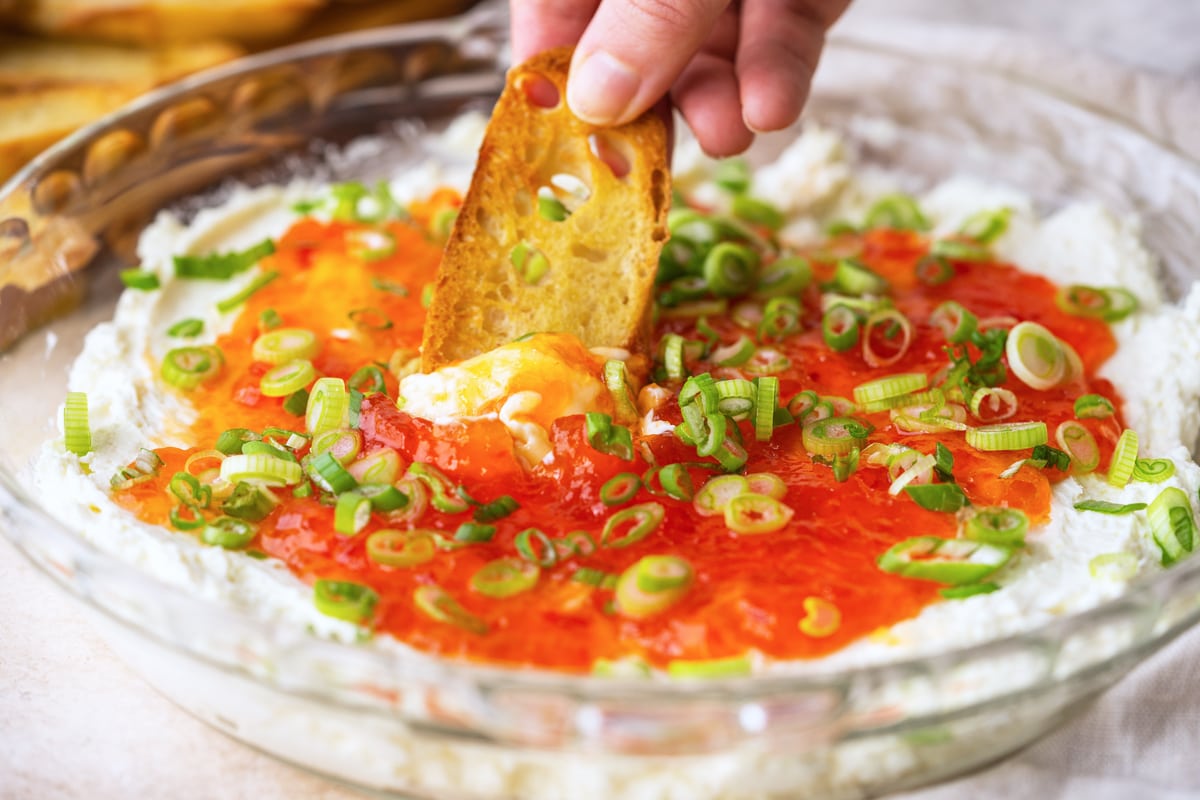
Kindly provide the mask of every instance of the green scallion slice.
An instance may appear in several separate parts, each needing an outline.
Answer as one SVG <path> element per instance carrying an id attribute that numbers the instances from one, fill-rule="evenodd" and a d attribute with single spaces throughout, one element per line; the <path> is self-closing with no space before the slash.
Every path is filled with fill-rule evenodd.
<path id="1" fill-rule="evenodd" d="M 1075 510 L 1089 511 L 1113 515 L 1122 515 L 1145 509 L 1148 505 L 1144 503 L 1138 503 L 1120 504 L 1102 500 L 1086 499 L 1074 503 Z"/>
<path id="2" fill-rule="evenodd" d="M 778 406 L 779 384 L 778 378 L 770 376 L 756 378 L 757 383 L 754 410 L 755 440 L 760 441 L 770 441 L 774 430 L 774 415 Z"/>
<path id="3" fill-rule="evenodd" d="M 119 276 L 123 284 L 130 289 L 145 291 L 160 289 L 161 284 L 158 275 L 153 271 L 137 268 L 120 270 Z"/>
<path id="4" fill-rule="evenodd" d="M 963 222 L 958 231 L 959 235 L 985 245 L 993 243 L 997 239 L 1008 229 L 1012 209 L 1006 208 L 1000 209 L 979 211 L 971 215 Z"/>
<path id="5" fill-rule="evenodd" d="M 303 477 L 303 470 L 298 463 L 269 455 L 263 454 L 250 455 L 238 454 L 229 456 L 222 461 L 219 476 L 231 484 L 246 481 L 268 486 L 279 486 L 299 484 Z"/>
<path id="6" fill-rule="evenodd" d="M 255 277 L 240 291 L 216 304 L 216 309 L 222 313 L 228 313 L 244 303 L 255 294 L 278 278 L 281 273 L 277 271 L 271 270 Z"/>
<path id="7" fill-rule="evenodd" d="M 733 532 L 744 535 L 755 535 L 775 532 L 784 528 L 794 515 L 795 511 L 773 497 L 752 493 L 748 491 L 729 499 L 723 511 L 726 527 Z"/>
<path id="8" fill-rule="evenodd" d="M 346 423 L 349 403 L 349 395 L 344 380 L 337 378 L 327 377 L 318 379 L 311 388 L 306 413 L 306 424 L 308 433 L 315 436 L 330 430 L 343 427 Z"/>
<path id="9" fill-rule="evenodd" d="M 862 448 L 873 429 L 871 425 L 856 419 L 847 417 L 831 417 L 810 422 L 804 426 L 802 439 L 805 450 L 812 454 L 828 458 L 847 455 L 852 450 Z"/>
<path id="10" fill-rule="evenodd" d="M 204 329 L 204 324 L 203 320 L 195 318 L 188 318 L 175 323 L 167 329 L 168 336 L 180 338 L 191 338 L 200 335 Z"/>
<path id="11" fill-rule="evenodd" d="M 473 522 L 464 522 L 455 530 L 454 541 L 470 544 L 485 543 L 493 539 L 497 530 L 496 526 L 492 525 Z"/>
<path id="12" fill-rule="evenodd" d="M 1056 296 L 1056 302 L 1063 311 L 1077 316 L 1101 319 L 1111 323 L 1124 319 L 1137 310 L 1139 304 L 1135 295 L 1123 288 L 1099 288 L 1078 284 L 1063 287 Z"/>
<path id="13" fill-rule="evenodd" d="M 712 478 L 702 487 L 693 500 L 693 506 L 698 513 L 703 516 L 719 516 L 724 514 L 725 509 L 733 498 L 751 491 L 748 479 L 740 475 L 723 475 Z"/>
<path id="14" fill-rule="evenodd" d="M 669 555 L 645 556 L 623 572 L 616 583 L 615 602 L 618 613 L 631 619 L 645 619 L 659 614 L 677 603 L 686 595 L 694 580 L 694 573 L 690 564 L 683 558 Z"/>
<path id="15" fill-rule="evenodd" d="M 522 559 L 511 557 L 505 557 L 489 562 L 472 575 L 470 582 L 472 589 L 488 597 L 500 599 L 510 597 L 529 591 L 535 587 L 540 577 L 540 569 L 537 565 Z"/>
<path id="16" fill-rule="evenodd" d="M 945 301 L 936 308 L 930 318 L 930 323 L 941 330 L 949 343 L 960 344 L 969 341 L 978 326 L 978 318 L 959 303 L 952 301 Z"/>
<path id="17" fill-rule="evenodd" d="M 587 412 L 585 419 L 585 431 L 587 439 L 590 445 L 599 452 L 626 460 L 632 460 L 634 456 L 632 440 L 632 435 L 629 429 L 619 425 L 613 425 L 610 415 L 593 412 Z"/>
<path id="18" fill-rule="evenodd" d="M 328 616 L 356 624 L 363 624 L 371 619 L 379 599 L 379 594 L 369 587 L 355 582 L 327 580 L 321 579 L 314 584 L 314 603 L 318 611 Z"/>
<path id="19" fill-rule="evenodd" d="M 166 353 L 161 368 L 161 376 L 168 383 L 180 389 L 189 390 L 193 389 L 217 376 L 223 368 L 224 358 L 220 350 L 214 346 L 174 348 Z"/>
<path id="20" fill-rule="evenodd" d="M 920 391 L 926 388 L 928 384 L 928 376 L 923 373 L 904 373 L 887 376 L 860 384 L 853 389 L 854 402 L 861 405 L 878 402 Z"/>
<path id="21" fill-rule="evenodd" d="M 350 536 L 355 535 L 363 530 L 370 521 L 372 507 L 370 499 L 357 491 L 348 491 L 339 495 L 335 507 L 334 530 L 343 535 Z"/>
<path id="22" fill-rule="evenodd" d="M 303 389 L 317 377 L 316 371 L 311 361 L 299 359 L 273 367 L 263 374 L 260 380 L 260 390 L 263 395 L 269 397 L 285 397 Z"/>
<path id="23" fill-rule="evenodd" d="M 399 510 L 407 506 L 410 501 L 410 497 L 391 483 L 361 483 L 357 491 L 369 500 L 373 510 L 384 512 Z"/>
<path id="24" fill-rule="evenodd" d="M 236 484 L 231 495 L 222 502 L 221 509 L 227 516 L 251 522 L 260 522 L 270 514 L 278 504 L 276 497 L 266 487 L 244 481 Z"/>
<path id="25" fill-rule="evenodd" d="M 603 374 L 605 384 L 614 403 L 614 419 L 621 424 L 631 425 L 637 421 L 639 415 L 636 403 L 634 399 L 627 368 L 624 362 L 616 359 L 611 359 L 605 362 Z"/>
<path id="26" fill-rule="evenodd" d="M 602 502 L 607 506 L 621 505 L 632 500 L 641 487 L 641 479 L 634 472 L 623 472 L 606 481 L 602 486 L 599 495 Z"/>
<path id="27" fill-rule="evenodd" d="M 353 475 L 346 470 L 333 454 L 328 451 L 315 456 L 310 456 L 306 459 L 309 476 L 322 488 L 335 494 L 340 494 L 357 488 L 357 482 Z"/>
<path id="28" fill-rule="evenodd" d="M 759 261 L 757 253 L 750 247 L 729 242 L 721 242 L 712 247 L 705 257 L 703 264 L 703 276 L 710 292 L 719 297 L 731 297 L 748 292 L 755 283 Z"/>
<path id="29" fill-rule="evenodd" d="M 1115 446 L 1111 458 L 1107 478 L 1107 482 L 1114 487 L 1123 488 L 1131 478 L 1136 465 L 1138 452 L 1138 435 L 1131 429 L 1127 429 L 1122 432 Z"/>
<path id="30" fill-rule="evenodd" d="M 928 510 L 939 512 L 957 512 L 971 503 L 961 488 L 955 483 L 934 484 L 908 485 L 903 490 L 920 506 Z"/>
<path id="31" fill-rule="evenodd" d="M 528 528 L 519 532 L 514 540 L 514 545 L 522 558 L 531 563 L 543 568 L 553 567 L 558 562 L 558 552 L 554 542 L 542 530 L 535 528 Z"/>
<path id="32" fill-rule="evenodd" d="M 1072 471 L 1078 474 L 1085 474 L 1093 471 L 1098 468 L 1101 456 L 1099 447 L 1095 439 L 1087 428 L 1078 422 L 1068 420 L 1060 424 L 1056 430 L 1056 440 L 1060 447 L 1068 454 Z"/>
<path id="33" fill-rule="evenodd" d="M 864 220 L 864 228 L 869 229 L 884 228 L 894 230 L 923 231 L 930 229 L 930 223 L 921 211 L 915 199 L 908 195 L 896 193 L 883 196 L 870 207 Z"/>
<path id="34" fill-rule="evenodd" d="M 884 294 L 889 290 L 890 286 L 886 279 L 876 273 L 866 265 L 854 259 L 843 259 L 838 262 L 833 278 L 835 290 L 853 296 Z"/>
<path id="35" fill-rule="evenodd" d="M 1029 524 L 1027 515 L 1019 509 L 995 506 L 977 508 L 964 522 L 963 536 L 967 539 L 997 545 L 1015 547 L 1022 546 Z"/>
<path id="36" fill-rule="evenodd" d="M 207 524 L 201 534 L 201 538 L 204 543 L 226 549 L 242 549 L 252 542 L 257 532 L 255 526 L 248 521 L 227 517 L 221 517 Z"/>
<path id="37" fill-rule="evenodd" d="M 409 568 L 427 563 L 435 557 L 436 549 L 433 538 L 428 531 L 418 529 L 409 531 L 390 529 L 382 529 L 369 534 L 364 545 L 368 558 L 373 562 L 382 566 L 397 568 Z"/>
<path id="38" fill-rule="evenodd" d="M 1133 480 L 1148 483 L 1157 483 L 1165 481 L 1174 475 L 1176 470 L 1174 463 L 1169 459 L 1139 459 L 1135 460 L 1135 465 L 1131 476 Z"/>
<path id="39" fill-rule="evenodd" d="M 783 214 L 774 206 L 764 201 L 745 195 L 737 195 L 732 198 L 731 205 L 731 211 L 736 218 L 755 225 L 761 225 L 773 231 L 781 229 L 785 221 Z"/>
<path id="40" fill-rule="evenodd" d="M 782 297 L 796 297 L 808 287 L 812 279 L 812 268 L 808 260 L 793 256 L 780 258 L 761 268 L 757 285 L 754 290 L 754 296 L 759 298 Z"/>
<path id="41" fill-rule="evenodd" d="M 413 600 L 417 609 L 434 620 L 452 625 L 477 635 L 485 635 L 489 629 L 488 624 L 482 619 L 463 608 L 457 600 L 440 586 L 426 585 L 414 589 Z"/>
<path id="42" fill-rule="evenodd" d="M 65 399 L 63 415 L 64 443 L 66 450 L 78 456 L 84 456 L 92 450 L 92 436 L 89 419 L 89 411 L 87 394 L 83 392 L 68 392 Z"/>
<path id="43" fill-rule="evenodd" d="M 173 260 L 176 276 L 183 278 L 226 280 L 251 268 L 261 260 L 275 252 L 274 242 L 265 240 L 243 251 L 203 256 L 175 256 Z"/>
<path id="44" fill-rule="evenodd" d="M 966 429 L 966 443 L 977 450 L 986 451 L 1008 451 L 1029 449 L 1048 442 L 1048 431 L 1045 423 L 1040 421 L 1031 421 L 1027 422 L 1004 423 Z"/>
<path id="45" fill-rule="evenodd" d="M 1113 404 L 1106 398 L 1097 394 L 1085 394 L 1076 399 L 1074 403 L 1074 415 L 1080 419 L 1105 419 L 1110 417 L 1116 412 Z"/>
<path id="46" fill-rule="evenodd" d="M 1063 346 L 1051 332 L 1037 323 L 1027 321 L 1019 323 L 1009 331 L 1005 344 L 1005 352 L 1010 368 L 1019 379 L 1031 388 L 1044 391 L 1058 386 L 1068 376 L 1068 360 Z"/>
<path id="47" fill-rule="evenodd" d="M 751 660 L 746 656 L 735 656 L 729 658 L 705 660 L 673 660 L 668 663 L 667 671 L 672 678 L 685 679 L 711 679 L 750 676 L 752 669 Z"/>
<path id="48" fill-rule="evenodd" d="M 939 594 L 946 599 L 963 599 L 977 595 L 986 594 L 996 591 L 1000 588 L 998 584 L 991 582 L 968 584 L 960 586 L 947 587 L 939 590 Z"/>
<path id="49" fill-rule="evenodd" d="M 961 539 L 946 539 L 930 536 L 909 538 L 895 545 L 878 559 L 879 567 L 886 572 L 912 578 L 954 585 L 978 583 L 1006 564 L 1013 554 L 1009 548 L 988 543 Z"/>
<path id="50" fill-rule="evenodd" d="M 315 333 L 309 330 L 300 328 L 279 328 L 262 334 L 252 344 L 252 357 L 257 361 L 277 365 L 299 360 L 310 360 L 319 352 L 320 344 Z"/>
<path id="51" fill-rule="evenodd" d="M 658 529 L 665 517 L 665 511 L 662 505 L 651 502 L 628 507 L 617 512 L 608 518 L 602 530 L 600 542 L 601 546 L 616 549 L 624 548 L 639 542 Z"/>
<path id="52" fill-rule="evenodd" d="M 1150 504 L 1147 510 L 1147 517 L 1154 540 L 1161 550 L 1163 566 L 1169 566 L 1194 549 L 1196 536 L 1196 525 L 1192 508 L 1186 494 L 1176 487 L 1167 487 Z"/>
<path id="53" fill-rule="evenodd" d="M 510 260 L 518 275 L 529 285 L 537 285 L 550 269 L 550 264 L 548 258 L 536 248 L 524 241 L 517 244 L 510 253 Z"/>
<path id="54" fill-rule="evenodd" d="M 921 258 L 915 266 L 915 275 L 918 281 L 927 286 L 936 286 L 944 284 L 954 278 L 956 273 L 954 267 L 946 257 L 931 253 Z"/>

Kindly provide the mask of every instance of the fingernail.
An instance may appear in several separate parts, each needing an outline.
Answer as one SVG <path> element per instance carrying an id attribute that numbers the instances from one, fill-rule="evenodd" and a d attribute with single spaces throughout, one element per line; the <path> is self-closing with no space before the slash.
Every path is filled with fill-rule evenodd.
<path id="1" fill-rule="evenodd" d="M 567 93 L 567 101 L 572 111 L 580 118 L 589 123 L 597 125 L 609 125 L 620 119 L 635 98 L 641 83 L 640 77 L 634 69 L 610 54 L 602 50 L 589 54 L 570 78 Z"/>

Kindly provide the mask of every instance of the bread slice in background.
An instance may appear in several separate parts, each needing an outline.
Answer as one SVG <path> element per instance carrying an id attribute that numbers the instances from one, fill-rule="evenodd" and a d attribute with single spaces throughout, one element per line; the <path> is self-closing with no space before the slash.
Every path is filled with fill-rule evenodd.
<path id="1" fill-rule="evenodd" d="M 670 198 L 666 127 L 653 112 L 619 128 L 600 129 L 577 119 L 566 106 L 565 95 L 571 49 L 550 50 L 511 70 L 488 127 L 471 184 L 446 247 L 424 333 L 421 364 L 426 371 L 482 353 L 533 331 L 574 333 L 589 347 L 606 346 L 645 352 L 650 338 L 652 293 L 659 254 L 667 236 L 666 219 Z M 513 250 L 522 243 L 544 255 L 549 268 L 535 282 L 525 279 L 513 264 Z M 555 193 L 573 212 L 563 221 L 553 221 L 538 214 L 539 191 Z M 581 181 L 587 188 L 583 201 L 568 189 Z"/>

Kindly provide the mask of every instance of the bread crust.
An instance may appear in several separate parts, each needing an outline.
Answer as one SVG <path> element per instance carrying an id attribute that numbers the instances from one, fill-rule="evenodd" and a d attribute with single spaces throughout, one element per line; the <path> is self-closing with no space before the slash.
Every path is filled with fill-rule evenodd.
<path id="1" fill-rule="evenodd" d="M 618 347 L 644 354 L 651 335 L 652 294 L 659 255 L 667 237 L 666 218 L 671 196 L 665 125 L 652 111 L 621 127 L 601 129 L 574 117 L 564 100 L 572 49 L 549 50 L 512 69 L 488 127 L 471 184 L 446 247 L 424 331 L 421 366 L 426 371 L 485 352 L 529 332 L 564 332 L 576 335 L 588 346 Z M 512 251 L 520 243 L 536 248 L 548 261 L 548 271 L 536 281 L 527 281 L 513 264 Z M 538 192 L 552 191 L 573 210 L 562 222 L 538 214 Z M 572 176 L 588 188 L 585 201 L 563 188 L 563 175 Z M 557 103 L 548 108 L 546 99 L 548 82 L 557 91 Z"/>

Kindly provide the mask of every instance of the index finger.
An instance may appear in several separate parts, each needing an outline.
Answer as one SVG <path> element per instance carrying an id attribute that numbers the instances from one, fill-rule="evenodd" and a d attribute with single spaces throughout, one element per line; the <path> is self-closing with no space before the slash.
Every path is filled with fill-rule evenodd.
<path id="1" fill-rule="evenodd" d="M 550 48 L 577 44 L 599 6 L 600 0 L 510 0 L 512 55 L 514 63 L 519 63 L 538 53 Z"/>

